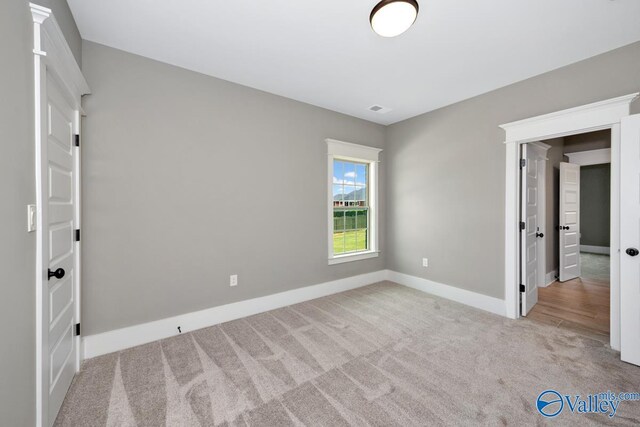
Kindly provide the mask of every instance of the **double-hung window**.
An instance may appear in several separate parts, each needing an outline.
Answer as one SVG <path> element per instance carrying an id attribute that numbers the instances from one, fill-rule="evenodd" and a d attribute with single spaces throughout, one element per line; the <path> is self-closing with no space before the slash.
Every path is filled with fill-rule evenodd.
<path id="1" fill-rule="evenodd" d="M 329 233 L 328 244 L 329 264 L 333 264 L 363 259 L 378 256 L 378 202 L 377 198 L 378 182 L 378 161 L 380 149 L 328 139 L 328 199 Z"/>

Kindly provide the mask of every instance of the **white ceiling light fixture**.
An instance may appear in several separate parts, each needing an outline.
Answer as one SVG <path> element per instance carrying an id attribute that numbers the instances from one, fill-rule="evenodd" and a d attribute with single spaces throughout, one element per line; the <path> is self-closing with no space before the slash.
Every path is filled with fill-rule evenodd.
<path id="1" fill-rule="evenodd" d="M 417 1 L 413 0 L 382 0 L 374 7 L 370 15 L 370 20 L 371 26 L 374 32 L 383 37 L 394 37 L 403 33 L 411 27 L 417 18 L 419 7 Z"/>
<path id="2" fill-rule="evenodd" d="M 249 87 L 385 125 L 395 123 L 633 43 L 640 40 L 640 1 L 530 0 L 435 1 L 417 0 L 420 7 L 417 20 L 409 30 L 396 38 L 383 38 L 370 29 L 368 14 L 380 0 L 323 0 L 319 2 L 287 0 L 277 3 L 294 5 L 296 20 L 271 1 L 253 1 L 248 9 L 246 1 L 154 0 L 151 20 L 148 1 L 114 0 L 67 0 L 83 39 Z M 374 104 L 393 107 L 387 114 L 377 114 L 367 108 Z M 256 33 L 260 35 L 263 54 L 256 54 Z M 297 5 L 322 4 L 322 10 Z M 288 70 L 294 78 L 283 78 L 283 70 Z M 509 67 L 504 67 L 504 57 L 510 58 Z M 208 42 L 194 45 L 194 39 Z M 296 35 L 295 43 L 291 41 L 291 33 Z M 335 41 L 342 41 L 338 50 Z"/>

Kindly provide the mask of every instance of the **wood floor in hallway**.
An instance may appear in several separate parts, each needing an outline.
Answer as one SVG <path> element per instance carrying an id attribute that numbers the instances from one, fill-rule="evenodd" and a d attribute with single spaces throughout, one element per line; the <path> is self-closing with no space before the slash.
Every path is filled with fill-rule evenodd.
<path id="1" fill-rule="evenodd" d="M 609 281 L 600 279 L 583 277 L 562 283 L 557 281 L 545 288 L 539 288 L 539 297 L 538 302 L 527 316 L 535 320 L 556 326 L 589 332 L 608 341 L 610 314 L 610 290 Z"/>

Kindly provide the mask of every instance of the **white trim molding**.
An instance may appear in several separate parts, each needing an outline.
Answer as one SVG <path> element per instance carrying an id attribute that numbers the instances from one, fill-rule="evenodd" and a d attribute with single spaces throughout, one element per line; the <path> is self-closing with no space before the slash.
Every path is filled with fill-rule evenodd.
<path id="1" fill-rule="evenodd" d="M 543 149 L 546 155 L 546 153 L 552 146 L 548 144 L 544 143 L 540 141 L 533 141 L 529 143 Z M 546 156 L 544 159 L 545 160 L 549 160 Z"/>
<path id="2" fill-rule="evenodd" d="M 586 253 L 599 254 L 603 254 L 610 255 L 610 247 L 599 246 L 587 245 L 580 245 L 580 251 Z"/>
<path id="3" fill-rule="evenodd" d="M 34 27 L 34 48 L 33 52 L 36 58 L 40 58 L 47 69 L 64 88 L 69 101 L 75 109 L 81 110 L 80 100 L 82 96 L 90 93 L 90 89 L 60 28 L 51 9 L 33 3 L 29 3 L 32 15 Z"/>
<path id="4" fill-rule="evenodd" d="M 505 132 L 506 163 L 505 188 L 505 293 L 506 315 L 510 318 L 520 318 L 519 306 L 520 298 L 518 287 L 520 280 L 519 249 L 519 191 L 520 185 L 519 162 L 520 144 L 603 129 L 611 129 L 611 163 L 612 167 L 611 188 L 611 321 L 610 335 L 611 347 L 616 350 L 620 348 L 619 252 L 620 232 L 619 226 L 620 208 L 619 191 L 620 187 L 619 168 L 620 122 L 622 118 L 630 114 L 630 104 L 639 96 L 638 92 L 627 95 L 501 125 L 500 126 Z"/>
<path id="5" fill-rule="evenodd" d="M 91 358 L 178 335 L 177 327 L 180 326 L 183 333 L 211 326 L 299 303 L 388 280 L 417 290 L 502 316 L 506 316 L 504 300 L 488 296 L 460 288 L 389 270 L 381 270 L 373 272 L 266 296 L 224 305 L 137 325 L 83 337 L 84 354 L 86 358 Z"/>
<path id="6" fill-rule="evenodd" d="M 137 325 L 83 337 L 84 354 L 87 359 L 177 335 L 179 325 L 183 333 L 203 328 L 306 301 L 361 287 L 386 280 L 388 275 L 386 269 L 373 272 L 265 296 L 224 305 Z"/>
<path id="7" fill-rule="evenodd" d="M 378 209 L 379 167 L 379 154 L 383 149 L 331 139 L 326 139 L 327 147 L 327 237 L 328 265 L 331 265 L 363 260 L 379 256 L 379 216 Z M 333 193 L 334 163 L 336 159 L 368 164 L 368 231 L 367 236 L 368 240 L 367 250 L 336 255 L 334 251 L 333 235 L 334 231 L 334 197 Z"/>
<path id="8" fill-rule="evenodd" d="M 375 162 L 379 161 L 379 153 L 384 150 L 378 148 L 331 139 L 325 139 L 328 149 L 328 153 L 332 155 L 338 155 L 343 158 L 349 158 L 360 161 L 365 160 Z"/>
<path id="9" fill-rule="evenodd" d="M 539 116 L 499 125 L 506 133 L 506 143 L 516 142 L 520 143 L 543 140 L 579 133 L 608 128 L 612 125 L 620 122 L 620 118 L 629 114 L 629 105 L 637 98 L 640 93 L 631 94 Z"/>
<path id="10" fill-rule="evenodd" d="M 379 251 L 368 251 L 364 252 L 359 252 L 354 254 L 338 255 L 334 256 L 327 261 L 329 265 L 339 264 L 353 261 L 357 261 L 367 259 L 374 258 L 379 256 Z"/>
<path id="11" fill-rule="evenodd" d="M 504 300 L 456 287 L 435 282 L 427 279 L 409 275 L 389 270 L 388 273 L 388 280 L 430 294 L 486 311 L 502 316 L 506 316 L 505 304 Z"/>
<path id="12" fill-rule="evenodd" d="M 611 148 L 605 148 L 607 149 L 602 149 L 585 151 L 572 153 L 564 153 L 569 159 L 569 163 L 578 164 L 576 165 L 585 166 L 611 163 Z"/>

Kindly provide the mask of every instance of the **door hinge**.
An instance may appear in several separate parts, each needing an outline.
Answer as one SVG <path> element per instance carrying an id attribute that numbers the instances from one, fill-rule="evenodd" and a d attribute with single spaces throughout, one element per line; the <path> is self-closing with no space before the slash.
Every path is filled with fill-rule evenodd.
<path id="1" fill-rule="evenodd" d="M 75 241 L 78 242 L 80 241 L 80 229 L 76 229 L 75 232 Z"/>
<path id="2" fill-rule="evenodd" d="M 75 134 L 74 136 L 75 140 L 75 146 L 78 147 L 80 146 L 80 136 L 79 134 Z"/>
<path id="3" fill-rule="evenodd" d="M 75 336 L 80 336 L 81 332 L 81 328 L 80 323 L 76 323 L 78 324 L 75 324 Z"/>
<path id="4" fill-rule="evenodd" d="M 526 166 L 526 159 L 521 159 L 520 162 L 520 167 L 523 168 Z"/>
<path id="5" fill-rule="evenodd" d="M 520 224 L 520 230 L 525 230 L 526 226 L 525 222 L 521 221 Z"/>
<path id="6" fill-rule="evenodd" d="M 521 292 L 525 292 L 526 290 L 525 285 L 521 284 L 519 286 L 519 291 Z"/>

